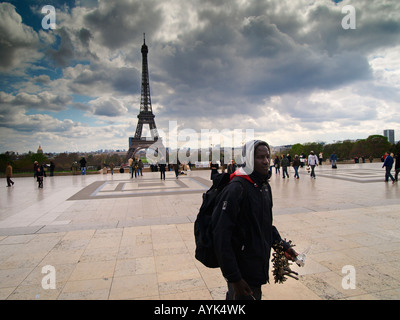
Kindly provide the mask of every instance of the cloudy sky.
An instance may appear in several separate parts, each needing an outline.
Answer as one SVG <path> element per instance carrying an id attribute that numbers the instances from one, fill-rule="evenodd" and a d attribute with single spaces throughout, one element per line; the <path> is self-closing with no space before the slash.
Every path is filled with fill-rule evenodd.
<path id="1" fill-rule="evenodd" d="M 395 129 L 397 141 L 400 133 L 400 0 L 360 0 L 356 1 L 310 0 L 80 0 L 73 1 L 43 0 L 28 1 L 11 0 L 0 4 L 0 152 L 11 151 L 20 152 L 35 151 L 40 143 L 45 152 L 90 151 L 101 149 L 128 149 L 128 138 L 134 135 L 140 106 L 141 52 L 144 32 L 149 50 L 148 57 L 152 103 L 157 129 L 166 134 L 170 133 L 170 121 L 176 121 L 179 133 L 188 130 L 199 134 L 204 130 L 254 130 L 255 136 L 276 145 L 321 141 L 329 143 L 337 140 L 366 138 L 372 134 L 382 134 L 384 129 Z M 55 29 L 44 28 L 50 24 L 48 11 L 41 13 L 45 4 L 55 7 Z M 355 21 L 349 11 L 341 12 L 347 4 L 355 8 Z M 355 29 L 344 29 L 342 24 L 355 23 Z"/>

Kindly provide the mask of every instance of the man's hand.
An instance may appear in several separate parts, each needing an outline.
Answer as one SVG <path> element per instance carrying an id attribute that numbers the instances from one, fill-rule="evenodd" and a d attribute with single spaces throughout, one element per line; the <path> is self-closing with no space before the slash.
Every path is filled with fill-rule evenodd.
<path id="1" fill-rule="evenodd" d="M 294 261 L 296 257 L 298 254 L 291 246 L 289 249 L 284 252 L 285 256 L 288 260 L 290 260 Z"/>
<path id="2" fill-rule="evenodd" d="M 232 282 L 232 284 L 234 291 L 235 296 L 248 296 L 253 295 L 253 293 L 251 289 L 247 283 L 244 279 L 239 280 L 241 281 L 236 282 Z"/>

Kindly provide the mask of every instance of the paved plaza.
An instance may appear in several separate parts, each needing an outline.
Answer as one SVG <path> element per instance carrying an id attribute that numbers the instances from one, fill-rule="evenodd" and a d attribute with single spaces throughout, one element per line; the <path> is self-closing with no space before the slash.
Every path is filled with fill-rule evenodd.
<path id="1" fill-rule="evenodd" d="M 173 172 L 167 172 L 165 181 L 160 180 L 158 172 L 145 172 L 142 177 L 131 179 L 128 173 L 45 177 L 44 189 L 39 189 L 33 177 L 14 178 L 15 185 L 7 189 L 5 178 L 0 193 L 0 300 L 33 299 L 100 299 L 221 300 L 225 299 L 226 285 L 219 269 L 208 269 L 194 258 L 193 224 L 202 199 L 201 195 L 211 186 L 209 170 L 190 171 L 176 179 Z M 316 168 L 316 179 L 311 179 L 304 168 L 300 170 L 300 180 L 294 180 L 292 168 L 289 179 L 283 179 L 274 172 L 271 181 L 274 204 L 274 223 L 283 238 L 292 240 L 298 253 L 311 246 L 304 267 L 291 266 L 299 275 L 299 280 L 289 278 L 284 284 L 276 284 L 270 271 L 270 283 L 263 286 L 263 299 L 303 299 L 312 300 L 345 299 L 400 299 L 400 188 L 398 184 L 384 183 L 384 170 L 381 163 L 339 165 L 337 171 L 324 164 Z"/>

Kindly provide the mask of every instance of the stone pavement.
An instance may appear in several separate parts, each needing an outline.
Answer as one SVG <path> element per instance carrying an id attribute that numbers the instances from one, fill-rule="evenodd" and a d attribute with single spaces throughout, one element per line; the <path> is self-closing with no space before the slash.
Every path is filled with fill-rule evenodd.
<path id="1" fill-rule="evenodd" d="M 210 171 L 193 171 L 176 179 L 173 172 L 167 172 L 167 179 L 161 182 L 158 173 L 144 173 L 143 177 L 130 179 L 128 174 L 46 177 L 43 189 L 38 189 L 34 177 L 14 178 L 15 185 L 8 189 L 4 178 L 0 199 L 0 299 L 168 299 L 172 300 L 191 299 L 210 299 L 221 300 L 225 298 L 226 285 L 219 269 L 208 269 L 194 259 L 193 223 L 201 202 L 201 195 L 210 185 Z M 300 172 L 300 180 L 294 180 L 292 168 L 290 178 L 284 180 L 274 173 L 271 179 L 274 202 L 274 222 L 283 238 L 291 239 L 299 252 L 311 246 L 304 268 L 292 267 L 299 275 L 299 281 L 289 278 L 284 284 L 275 284 L 271 275 L 271 283 L 263 286 L 263 299 L 400 299 L 400 192 L 398 184 L 385 183 L 381 163 L 340 165 L 334 171 L 327 165 L 317 167 L 315 180 L 310 178 L 303 168 Z"/>

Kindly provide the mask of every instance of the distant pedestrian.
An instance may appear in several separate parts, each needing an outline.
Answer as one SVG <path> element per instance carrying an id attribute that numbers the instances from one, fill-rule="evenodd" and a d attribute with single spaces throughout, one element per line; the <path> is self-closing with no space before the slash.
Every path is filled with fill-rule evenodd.
<path id="1" fill-rule="evenodd" d="M 165 180 L 166 165 L 165 160 L 161 159 L 160 163 L 158 165 L 160 170 L 160 174 L 161 180 Z"/>
<path id="2" fill-rule="evenodd" d="M 332 168 L 335 169 L 337 168 L 337 156 L 334 151 L 330 157 L 330 160 Z"/>
<path id="3" fill-rule="evenodd" d="M 178 159 L 176 164 L 175 162 L 173 165 L 173 166 L 175 173 L 176 179 L 178 179 L 179 175 L 179 171 L 180 163 Z"/>
<path id="4" fill-rule="evenodd" d="M 43 188 L 44 172 L 44 167 L 42 163 L 39 167 L 38 165 L 37 172 L 37 176 L 38 188 Z"/>
<path id="5" fill-rule="evenodd" d="M 281 162 L 282 171 L 283 175 L 283 179 L 285 179 L 285 174 L 289 179 L 289 175 L 287 169 L 290 164 L 288 159 L 287 159 L 286 155 L 283 155 Z"/>
<path id="6" fill-rule="evenodd" d="M 322 165 L 323 159 L 323 154 L 324 153 L 320 152 L 318 157 L 319 163 L 319 165 Z"/>
<path id="7" fill-rule="evenodd" d="M 135 158 L 132 165 L 133 166 L 132 169 L 132 179 L 133 177 L 133 173 L 135 174 L 135 178 L 137 177 L 138 171 L 138 162 L 136 158 Z"/>
<path id="8" fill-rule="evenodd" d="M 374 162 L 373 161 L 373 157 L 372 154 L 369 158 L 370 163 Z"/>
<path id="9" fill-rule="evenodd" d="M 276 173 L 277 174 L 279 173 L 280 175 L 280 161 L 278 156 L 275 156 L 274 161 L 274 165 Z"/>
<path id="10" fill-rule="evenodd" d="M 73 176 L 74 175 L 78 174 L 77 173 L 77 170 L 79 166 L 77 162 L 78 161 L 74 161 L 71 166 Z"/>
<path id="11" fill-rule="evenodd" d="M 142 177 L 143 175 L 142 171 L 143 169 L 143 163 L 141 159 L 139 159 L 138 164 L 138 170 L 137 168 L 138 172 L 138 176 L 139 174 L 139 172 Z"/>
<path id="12" fill-rule="evenodd" d="M 34 167 L 33 165 L 34 174 L 34 178 L 38 177 L 37 176 L 38 168 L 39 166 L 38 161 L 34 161 Z"/>
<path id="13" fill-rule="evenodd" d="M 113 175 L 114 165 L 114 164 L 112 161 L 109 166 L 110 168 L 111 175 Z"/>
<path id="14" fill-rule="evenodd" d="M 287 158 L 289 162 L 289 168 L 292 162 L 292 159 L 290 154 L 287 154 Z"/>
<path id="15" fill-rule="evenodd" d="M 393 166 L 394 161 L 393 157 L 393 153 L 391 154 L 388 153 L 390 152 L 386 152 L 386 155 L 382 168 L 385 167 L 386 167 L 385 178 L 385 182 L 388 182 L 389 176 L 394 184 L 395 181 L 395 178 L 392 176 L 391 171 L 391 170 Z"/>
<path id="16" fill-rule="evenodd" d="M 318 159 L 317 157 L 314 153 L 314 151 L 311 151 L 309 156 L 308 157 L 308 164 L 311 168 L 311 171 L 310 176 L 315 179 L 316 178 L 314 168 L 315 170 L 315 166 L 318 166 Z"/>
<path id="17" fill-rule="evenodd" d="M 295 171 L 295 173 L 294 178 L 299 179 L 298 169 L 299 169 L 300 164 L 300 160 L 298 155 L 295 155 L 294 159 L 293 160 L 293 167 Z"/>
<path id="18" fill-rule="evenodd" d="M 6 177 L 7 183 L 7 187 L 10 187 L 15 184 L 14 183 L 11 179 L 12 175 L 12 167 L 10 163 L 8 162 L 7 161 L 6 172 Z"/>
<path id="19" fill-rule="evenodd" d="M 301 168 L 303 168 L 305 164 L 306 160 L 305 154 L 303 153 L 301 153 L 300 158 L 300 162 Z"/>
<path id="20" fill-rule="evenodd" d="M 211 161 L 213 162 L 210 164 L 211 171 L 211 175 L 210 179 L 213 180 L 214 176 L 218 174 L 219 165 L 215 161 Z"/>
<path id="21" fill-rule="evenodd" d="M 50 161 L 50 176 L 54 176 L 55 165 L 53 161 Z"/>
<path id="22" fill-rule="evenodd" d="M 398 175 L 400 171 L 400 153 L 397 153 L 395 159 L 395 179 L 397 183 L 398 180 Z"/>
<path id="23" fill-rule="evenodd" d="M 129 169 L 129 173 L 131 176 L 131 178 L 133 178 L 132 169 L 133 159 L 131 158 L 133 157 L 129 158 L 128 163 Z"/>
<path id="24" fill-rule="evenodd" d="M 83 156 L 82 159 L 81 158 L 80 163 L 81 175 L 86 175 L 86 165 L 87 163 L 85 158 Z"/>

